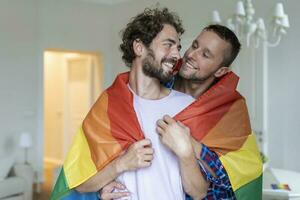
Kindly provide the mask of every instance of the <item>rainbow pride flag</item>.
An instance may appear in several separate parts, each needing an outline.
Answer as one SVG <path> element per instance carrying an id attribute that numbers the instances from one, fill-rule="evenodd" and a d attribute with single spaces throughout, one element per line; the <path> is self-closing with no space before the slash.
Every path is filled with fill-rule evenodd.
<path id="1" fill-rule="evenodd" d="M 239 79 L 232 71 L 219 80 L 218 82 L 193 103 L 174 117 L 189 127 L 193 137 L 200 141 L 217 153 L 229 176 L 234 191 L 238 200 L 262 200 L 262 163 L 256 143 L 255 136 L 251 131 L 248 113 L 245 100 L 236 90 Z M 50 199 L 54 200 L 61 199 L 76 199 L 77 193 L 74 188 L 87 180 L 117 157 L 133 143 L 144 138 L 143 134 L 133 107 L 133 96 L 127 86 L 129 72 L 118 75 L 112 86 L 105 90 L 93 106 L 87 116 L 84 120 L 82 126 L 78 131 L 63 166 Z M 81 199 L 96 199 L 95 193 L 81 195 Z"/>

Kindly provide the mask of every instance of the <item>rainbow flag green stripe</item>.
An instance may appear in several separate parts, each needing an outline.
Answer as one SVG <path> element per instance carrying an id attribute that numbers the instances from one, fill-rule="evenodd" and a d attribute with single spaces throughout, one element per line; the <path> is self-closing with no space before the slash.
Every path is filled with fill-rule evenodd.
<path id="1" fill-rule="evenodd" d="M 243 186 L 239 188 L 239 189 L 235 191 L 236 198 L 239 200 L 252 200 L 256 199 L 258 200 L 262 199 L 262 183 L 263 177 L 261 174 L 260 176 Z"/>
<path id="2" fill-rule="evenodd" d="M 193 137 L 207 146 L 212 150 L 216 152 L 227 172 L 232 186 L 238 200 L 245 200 L 255 196 L 257 200 L 261 199 L 262 188 L 261 184 L 262 170 L 262 164 L 256 143 L 254 134 L 252 134 L 248 113 L 245 100 L 236 90 L 238 78 L 232 71 L 223 77 L 211 88 L 192 104 L 175 116 L 175 119 L 180 121 L 189 127 Z M 128 79 L 128 73 L 124 73 L 119 75 L 111 87 L 104 91 L 92 108 L 83 122 L 82 127 L 78 130 L 71 148 L 66 159 L 61 173 L 52 194 L 51 199 L 91 199 L 96 198 L 95 193 L 83 198 L 73 189 L 87 180 L 118 156 L 133 143 L 144 138 L 133 107 L 133 96 L 127 87 Z"/>
<path id="3" fill-rule="evenodd" d="M 70 193 L 70 189 L 66 181 L 66 179 L 65 174 L 63 168 L 60 172 L 59 176 L 55 185 L 55 186 L 54 190 L 61 194 L 62 197 L 68 195 Z M 53 198 L 52 196 L 51 198 Z"/>

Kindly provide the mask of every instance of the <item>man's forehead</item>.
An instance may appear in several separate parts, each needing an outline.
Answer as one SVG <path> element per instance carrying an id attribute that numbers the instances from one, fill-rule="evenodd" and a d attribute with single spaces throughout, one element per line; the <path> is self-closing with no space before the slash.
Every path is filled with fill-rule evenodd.
<path id="1" fill-rule="evenodd" d="M 168 24 L 165 24 L 163 28 L 158 34 L 156 37 L 156 38 L 161 40 L 162 41 L 166 41 L 171 40 L 177 42 L 175 43 L 179 43 L 180 41 L 180 39 L 179 35 L 174 27 Z"/>
<path id="2" fill-rule="evenodd" d="M 202 31 L 198 36 L 195 41 L 200 45 L 205 45 L 205 47 L 209 49 L 212 48 L 222 48 L 220 47 L 226 48 L 230 45 L 229 43 L 221 38 L 220 37 L 219 35 L 211 31 Z"/>

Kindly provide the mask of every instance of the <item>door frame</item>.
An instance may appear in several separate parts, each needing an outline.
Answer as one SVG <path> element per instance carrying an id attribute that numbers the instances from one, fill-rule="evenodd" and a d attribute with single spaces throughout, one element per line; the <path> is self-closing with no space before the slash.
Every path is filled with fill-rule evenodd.
<path id="1" fill-rule="evenodd" d="M 37 107 L 37 133 L 41 133 L 36 136 L 37 145 L 36 143 L 37 149 L 37 153 L 38 161 L 34 167 L 36 172 L 34 181 L 38 184 L 44 182 L 44 131 L 45 125 L 44 127 L 45 122 L 44 115 L 44 78 L 45 80 L 44 73 L 44 53 L 47 51 L 59 52 L 68 53 L 76 53 L 83 54 L 94 55 L 96 59 L 96 63 L 98 64 L 99 72 L 98 70 L 99 75 L 99 79 L 100 86 L 99 90 L 101 91 L 104 84 L 104 64 L 103 55 L 101 52 L 89 51 L 74 50 L 70 49 L 54 48 L 45 48 L 39 47 L 39 51 L 37 52 L 38 56 L 38 62 L 40 67 L 38 67 L 38 87 L 37 94 L 38 92 Z M 37 187 L 37 191 L 39 191 L 41 187 Z"/>

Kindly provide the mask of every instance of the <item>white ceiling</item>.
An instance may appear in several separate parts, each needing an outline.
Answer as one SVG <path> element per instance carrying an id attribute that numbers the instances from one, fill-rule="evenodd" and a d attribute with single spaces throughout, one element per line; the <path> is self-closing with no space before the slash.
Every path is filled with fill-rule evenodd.
<path id="1" fill-rule="evenodd" d="M 81 1 L 94 3 L 101 4 L 109 5 L 113 5 L 125 2 L 128 2 L 132 0 L 81 0 Z"/>

